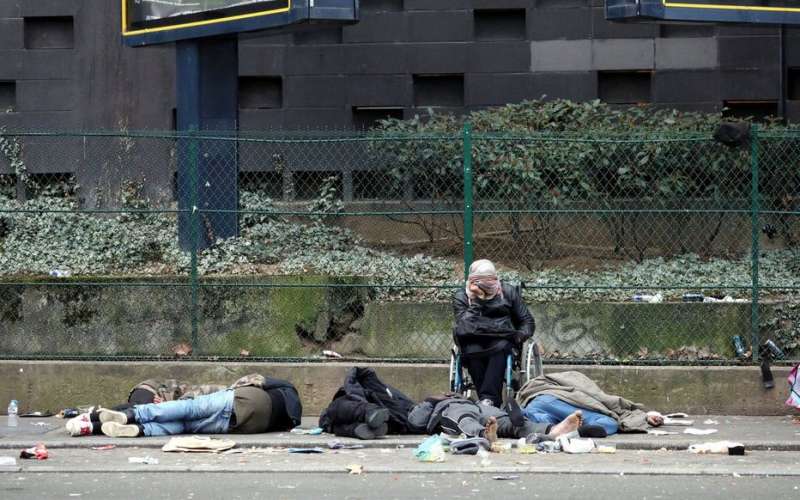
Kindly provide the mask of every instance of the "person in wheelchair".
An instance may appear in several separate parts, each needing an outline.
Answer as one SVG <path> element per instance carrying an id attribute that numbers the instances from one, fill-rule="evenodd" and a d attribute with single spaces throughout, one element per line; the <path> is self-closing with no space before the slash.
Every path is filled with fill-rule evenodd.
<path id="1" fill-rule="evenodd" d="M 470 267 L 465 287 L 454 295 L 453 305 L 455 318 L 454 340 L 460 349 L 463 362 L 474 384 L 481 404 L 500 407 L 502 403 L 502 393 L 507 356 L 515 350 L 518 356 L 524 342 L 533 336 L 535 325 L 534 319 L 524 303 L 518 288 L 502 282 L 498 278 L 494 264 L 488 260 L 482 259 L 474 262 Z"/>

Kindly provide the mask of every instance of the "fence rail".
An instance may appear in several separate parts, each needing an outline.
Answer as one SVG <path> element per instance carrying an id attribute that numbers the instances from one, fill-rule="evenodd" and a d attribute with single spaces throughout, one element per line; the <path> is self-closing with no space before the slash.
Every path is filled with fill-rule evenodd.
<path id="1" fill-rule="evenodd" d="M 748 146 L 728 147 L 703 134 L 589 137 L 574 135 L 477 133 L 467 124 L 459 133 L 406 135 L 384 133 L 293 132 L 238 136 L 220 133 L 0 132 L 0 356 L 10 358 L 166 359 L 189 356 L 199 359 L 322 359 L 322 351 L 334 351 L 349 359 L 442 360 L 448 357 L 452 319 L 448 302 L 474 258 L 490 258 L 499 265 L 503 279 L 519 284 L 537 322 L 537 336 L 550 362 L 662 364 L 716 364 L 757 361 L 763 341 L 771 339 L 785 351 L 785 360 L 800 359 L 800 135 L 753 129 Z M 737 354 L 734 336 L 747 352 Z"/>

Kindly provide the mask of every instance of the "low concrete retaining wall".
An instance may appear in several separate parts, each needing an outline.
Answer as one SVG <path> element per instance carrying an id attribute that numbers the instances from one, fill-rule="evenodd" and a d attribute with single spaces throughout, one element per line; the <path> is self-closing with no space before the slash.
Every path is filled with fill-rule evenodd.
<path id="1" fill-rule="evenodd" d="M 244 349 L 253 356 L 290 357 L 318 354 L 323 349 L 372 357 L 435 358 L 446 359 L 451 345 L 452 307 L 444 303 L 386 303 L 369 301 L 366 288 L 321 287 L 326 283 L 351 283 L 355 281 L 321 277 L 272 277 L 291 286 L 278 288 L 236 287 L 236 279 L 220 279 L 199 290 L 199 333 L 194 354 L 236 356 Z M 125 286 L 125 280 L 115 279 L 100 287 L 26 285 L 0 286 L 0 355 L 60 354 L 65 355 L 170 355 L 172 345 L 191 342 L 190 288 L 184 287 Z M 529 305 L 537 323 L 537 336 L 548 352 L 635 358 L 640 352 L 661 353 L 687 346 L 728 358 L 733 356 L 731 337 L 736 334 L 749 338 L 750 304 L 665 303 L 661 304 L 552 302 Z M 763 305 L 764 314 L 769 314 L 770 305 Z"/>
<path id="2" fill-rule="evenodd" d="M 155 362 L 82 362 L 0 361 L 0 402 L 4 403 L 13 398 L 20 401 L 22 411 L 50 409 L 55 411 L 65 407 L 93 404 L 113 405 L 123 402 L 133 384 L 148 378 L 175 378 L 186 381 L 229 384 L 244 374 L 256 372 L 291 380 L 302 395 L 306 415 L 317 415 L 329 402 L 351 364 L 341 363 L 334 364 Z M 762 387 L 759 368 L 755 367 L 651 367 L 546 365 L 546 372 L 573 370 L 581 371 L 594 380 L 607 392 L 620 395 L 660 411 L 683 411 L 693 414 L 758 415 L 781 415 L 793 412 L 784 405 L 789 389 L 785 382 L 789 369 L 785 367 L 773 367 L 777 387 L 769 391 Z M 445 391 L 447 387 L 448 368 L 443 365 L 372 364 L 384 381 L 395 386 L 416 400 Z"/>

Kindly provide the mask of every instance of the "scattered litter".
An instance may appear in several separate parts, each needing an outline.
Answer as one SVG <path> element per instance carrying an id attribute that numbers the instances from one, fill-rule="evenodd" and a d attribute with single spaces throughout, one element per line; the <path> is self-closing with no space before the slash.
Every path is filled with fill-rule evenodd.
<path id="1" fill-rule="evenodd" d="M 363 466 L 359 464 L 351 464 L 346 467 L 347 470 L 350 475 L 358 475 L 362 474 L 363 470 Z"/>
<path id="2" fill-rule="evenodd" d="M 69 270 L 61 269 L 54 269 L 49 271 L 49 276 L 57 278 L 66 278 L 71 276 L 71 272 Z"/>
<path id="3" fill-rule="evenodd" d="M 274 454 L 277 450 L 271 447 L 263 448 L 258 448 L 252 447 L 250 448 L 235 448 L 227 450 L 221 453 L 222 455 L 241 454 Z M 282 449 L 279 451 L 283 451 Z"/>
<path id="4" fill-rule="evenodd" d="M 48 422 L 38 421 L 40 422 L 32 422 L 31 425 L 39 427 L 48 427 L 54 425 Z M 25 415 L 21 416 L 23 417 L 27 416 Z"/>
<path id="5" fill-rule="evenodd" d="M 477 453 L 477 454 L 480 459 L 480 465 L 483 467 L 487 467 L 491 465 L 490 454 L 486 449 L 480 448 Z"/>
<path id="6" fill-rule="evenodd" d="M 687 413 L 679 412 L 672 412 L 674 413 L 669 413 L 665 415 L 662 415 L 666 418 L 688 418 L 689 415 Z"/>
<path id="7" fill-rule="evenodd" d="M 647 432 L 648 434 L 657 436 L 670 435 L 676 435 L 680 433 L 676 431 L 667 431 L 659 429 L 648 429 Z"/>
<path id="8" fill-rule="evenodd" d="M 735 473 L 735 472 L 731 475 L 735 478 L 741 478 L 741 475 L 739 473 Z"/>
<path id="9" fill-rule="evenodd" d="M 37 443 L 35 446 L 21 451 L 20 454 L 20 458 L 25 459 L 30 459 L 34 458 L 38 460 L 44 460 L 48 458 L 49 454 L 47 449 L 43 443 Z"/>
<path id="10" fill-rule="evenodd" d="M 663 302 L 663 295 L 660 293 L 654 295 L 648 294 L 635 294 L 631 299 L 635 302 L 652 303 L 659 303 Z"/>
<path id="11" fill-rule="evenodd" d="M 100 446 L 96 446 L 91 448 L 92 450 L 101 451 L 110 450 L 116 448 L 116 445 L 110 444 L 108 445 Z"/>
<path id="12" fill-rule="evenodd" d="M 308 429 L 297 427 L 292 429 L 291 429 L 290 433 L 294 434 L 309 435 L 319 435 L 323 433 L 323 429 L 319 427 Z"/>
<path id="13" fill-rule="evenodd" d="M 159 465 L 159 459 L 149 456 L 143 457 L 129 457 L 127 462 L 134 464 Z"/>
<path id="14" fill-rule="evenodd" d="M 512 449 L 512 442 L 501 442 L 497 441 L 491 444 L 490 451 L 494 453 L 510 453 Z"/>
<path id="15" fill-rule="evenodd" d="M 334 351 L 330 350 L 323 350 L 321 354 L 325 357 L 339 359 L 344 358 L 340 354 Z"/>
<path id="16" fill-rule="evenodd" d="M 554 453 L 561 452 L 562 450 L 560 441 L 544 441 L 536 444 L 537 451 L 544 453 Z"/>
<path id="17" fill-rule="evenodd" d="M 708 419 L 703 422 L 704 425 L 717 425 L 720 423 L 716 420 L 710 419 Z"/>
<path id="18" fill-rule="evenodd" d="M 162 447 L 162 451 L 167 452 L 204 452 L 219 453 L 230 449 L 236 446 L 235 442 L 231 440 L 213 438 L 206 436 L 184 436 L 182 437 L 173 437 Z"/>
<path id="19" fill-rule="evenodd" d="M 708 442 L 690 445 L 688 449 L 690 453 L 701 454 L 719 454 L 738 455 L 740 456 L 745 454 L 745 448 L 743 444 L 737 442 L 725 441 L 718 441 L 714 442 Z"/>
<path id="20" fill-rule="evenodd" d="M 709 435 L 718 432 L 718 430 L 716 429 L 705 429 L 691 428 L 691 427 L 684 430 L 684 434 L 697 435 Z"/>
<path id="21" fill-rule="evenodd" d="M 610 454 L 615 454 L 617 450 L 616 446 L 612 445 L 598 445 L 595 450 L 597 453 Z"/>
<path id="22" fill-rule="evenodd" d="M 380 451 L 380 453 L 386 454 L 393 453 L 393 450 L 391 449 L 381 448 Z"/>
<path id="23" fill-rule="evenodd" d="M 684 417 L 673 417 L 669 415 L 664 416 L 664 420 L 663 425 L 684 426 L 690 426 L 694 424 L 694 420 L 687 419 Z M 686 415 L 684 414 L 676 414 L 679 415 Z"/>
<path id="24" fill-rule="evenodd" d="M 461 439 L 452 440 L 449 444 L 449 451 L 455 455 L 476 455 L 479 449 L 489 450 L 492 446 L 490 442 L 484 438 L 477 437 L 473 438 Z"/>
<path id="25" fill-rule="evenodd" d="M 320 454 L 325 452 L 325 450 L 321 448 L 317 447 L 311 448 L 289 448 L 287 453 L 298 454 Z"/>
<path id="26" fill-rule="evenodd" d="M 536 446 L 532 444 L 527 443 L 526 438 L 520 438 L 517 442 L 517 452 L 520 454 L 532 454 L 537 453 Z"/>
<path id="27" fill-rule="evenodd" d="M 558 440 L 561 446 L 561 448 L 564 452 L 573 454 L 588 453 L 592 451 L 595 447 L 595 444 L 593 440 L 588 438 L 573 438 L 571 439 L 561 435 Z"/>
<path id="28" fill-rule="evenodd" d="M 0 456 L 0 466 L 15 466 L 16 464 L 16 460 L 14 457 L 8 456 Z"/>
<path id="29" fill-rule="evenodd" d="M 69 497 L 79 497 L 83 495 L 80 493 L 71 493 L 70 492 Z"/>
<path id="30" fill-rule="evenodd" d="M 345 444 L 338 440 L 334 440 L 327 443 L 327 446 L 331 449 L 337 450 L 338 449 L 362 449 L 366 446 L 362 444 Z"/>
<path id="31" fill-rule="evenodd" d="M 81 413 L 79 409 L 75 408 L 67 408 L 62 410 L 55 415 L 57 418 L 61 418 L 68 419 L 73 418 L 77 416 Z"/>
<path id="32" fill-rule="evenodd" d="M 249 350 L 243 349 L 241 349 L 239 354 L 240 356 L 245 357 L 249 357 L 251 353 L 250 352 Z"/>
<path id="33" fill-rule="evenodd" d="M 531 463 L 527 461 L 518 460 L 514 462 L 516 463 L 514 464 L 521 465 L 528 465 Z"/>
<path id="34" fill-rule="evenodd" d="M 445 452 L 442 440 L 439 435 L 434 435 L 429 437 L 416 448 L 413 455 L 421 462 L 445 462 Z"/>
<path id="35" fill-rule="evenodd" d="M 494 480 L 516 480 L 520 478 L 520 476 L 518 475 L 496 475 L 491 477 Z"/>
<path id="36" fill-rule="evenodd" d="M 47 411 L 32 411 L 34 412 L 30 412 L 23 414 L 19 415 L 21 419 L 22 418 L 41 418 L 52 417 L 54 413 Z M 47 424 L 50 425 L 52 424 Z"/>

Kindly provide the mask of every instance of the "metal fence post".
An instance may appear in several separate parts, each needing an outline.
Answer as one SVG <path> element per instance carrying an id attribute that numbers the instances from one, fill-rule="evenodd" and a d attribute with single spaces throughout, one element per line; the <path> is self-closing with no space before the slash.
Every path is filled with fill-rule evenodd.
<path id="1" fill-rule="evenodd" d="M 759 178 L 759 143 L 757 125 L 753 124 L 751 132 L 751 277 L 752 281 L 751 294 L 751 336 L 752 356 L 754 361 L 758 359 L 759 353 L 760 337 L 759 296 L 760 296 L 759 279 L 760 237 L 759 223 L 760 201 Z"/>
<path id="2" fill-rule="evenodd" d="M 191 253 L 190 275 L 191 293 L 191 339 L 192 353 L 196 352 L 198 345 L 198 325 L 199 321 L 198 314 L 199 310 L 198 303 L 199 292 L 198 263 L 198 253 L 200 229 L 200 214 L 198 210 L 199 198 L 199 145 L 196 130 L 189 130 L 190 137 L 188 150 L 190 167 L 190 199 Z"/>
<path id="3" fill-rule="evenodd" d="M 463 174 L 464 208 L 463 218 L 464 234 L 464 273 L 466 278 L 474 258 L 473 235 L 473 183 L 472 160 L 472 129 L 471 125 L 468 121 L 463 128 Z"/>

